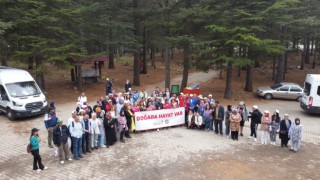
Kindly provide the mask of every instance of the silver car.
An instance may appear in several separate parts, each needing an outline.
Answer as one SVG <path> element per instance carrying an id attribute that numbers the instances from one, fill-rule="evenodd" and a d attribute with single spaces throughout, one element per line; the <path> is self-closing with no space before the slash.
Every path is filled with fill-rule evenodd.
<path id="1" fill-rule="evenodd" d="M 298 84 L 292 83 L 282 82 L 282 83 L 271 85 L 273 86 L 266 86 L 257 88 L 257 95 L 264 98 L 269 100 L 270 99 L 276 98 L 283 99 L 287 99 L 296 100 L 300 102 L 302 98 L 303 92 L 303 88 L 301 88 Z"/>

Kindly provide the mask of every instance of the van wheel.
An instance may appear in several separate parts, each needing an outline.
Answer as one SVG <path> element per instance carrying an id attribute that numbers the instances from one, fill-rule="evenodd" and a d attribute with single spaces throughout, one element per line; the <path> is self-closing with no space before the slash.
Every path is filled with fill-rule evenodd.
<path id="1" fill-rule="evenodd" d="M 269 100 L 273 98 L 272 94 L 268 93 L 269 94 L 265 94 L 264 97 L 265 99 Z"/>
<path id="2" fill-rule="evenodd" d="M 302 100 L 302 96 L 299 96 L 296 100 L 299 102 L 303 101 Z"/>
<path id="3" fill-rule="evenodd" d="M 14 114 L 10 108 L 8 108 L 6 112 L 7 116 L 9 120 L 14 120 L 15 119 L 15 115 Z"/>

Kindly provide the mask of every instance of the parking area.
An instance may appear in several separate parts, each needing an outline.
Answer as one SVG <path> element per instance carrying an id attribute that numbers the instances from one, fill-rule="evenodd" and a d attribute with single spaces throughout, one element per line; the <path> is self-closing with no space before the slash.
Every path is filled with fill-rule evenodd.
<path id="1" fill-rule="evenodd" d="M 292 120 L 296 117 L 300 117 L 304 128 L 302 151 L 294 154 L 287 149 L 270 145 L 265 146 L 243 137 L 238 142 L 207 132 L 196 130 L 189 130 L 184 127 L 179 127 L 134 134 L 132 139 L 128 139 L 126 143 L 116 143 L 113 147 L 96 150 L 79 161 L 73 161 L 60 165 L 58 159 L 53 156 L 53 149 L 47 148 L 47 133 L 44 127 L 42 116 L 18 121 L 10 121 L 1 114 L 0 121 L 2 129 L 0 133 L 1 144 L 0 159 L 0 179 L 88 179 L 93 178 L 104 179 L 258 179 L 282 178 L 301 179 L 320 179 L 318 168 L 320 164 L 320 156 L 315 152 L 320 152 L 320 117 L 306 114 L 300 109 L 298 102 L 271 100 L 258 104 L 260 111 L 267 109 L 272 112 L 276 109 L 280 110 L 280 114 L 288 113 Z M 50 168 L 38 174 L 32 170 L 32 155 L 25 153 L 32 126 L 40 129 L 40 135 L 43 139 L 40 149 L 44 164 Z M 74 103 L 57 105 L 57 114 L 66 122 L 74 107 Z M 247 122 L 244 135 L 249 135 L 249 123 Z"/>

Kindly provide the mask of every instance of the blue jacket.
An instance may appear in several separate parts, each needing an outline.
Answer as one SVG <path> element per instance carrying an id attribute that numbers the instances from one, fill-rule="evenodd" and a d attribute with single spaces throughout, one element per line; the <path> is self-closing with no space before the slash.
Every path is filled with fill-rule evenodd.
<path id="1" fill-rule="evenodd" d="M 53 127 L 57 125 L 57 121 L 58 119 L 56 115 L 56 113 L 47 113 L 45 116 L 44 122 L 45 124 L 46 129 L 50 128 L 48 127 Z"/>
<path id="2" fill-rule="evenodd" d="M 198 99 L 196 98 L 190 98 L 188 99 L 189 103 L 189 107 L 193 109 L 196 105 L 198 103 Z"/>
<path id="3" fill-rule="evenodd" d="M 222 120 L 223 122 L 225 114 L 224 109 L 223 105 L 222 107 L 221 105 L 218 110 L 218 119 L 216 119 L 216 111 L 217 111 L 216 107 L 214 107 L 213 112 L 213 119 L 216 120 Z"/>

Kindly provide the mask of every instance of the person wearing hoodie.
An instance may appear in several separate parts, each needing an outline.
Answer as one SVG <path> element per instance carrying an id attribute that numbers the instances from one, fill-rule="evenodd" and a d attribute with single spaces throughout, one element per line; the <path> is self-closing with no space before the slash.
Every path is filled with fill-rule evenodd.
<path id="1" fill-rule="evenodd" d="M 292 143 L 290 150 L 296 152 L 300 150 L 302 134 L 303 130 L 303 126 L 300 123 L 300 118 L 295 118 L 295 123 L 293 123 L 289 131 L 290 137 L 290 139 Z"/>
<path id="2" fill-rule="evenodd" d="M 261 132 L 261 144 L 267 145 L 267 140 L 269 133 L 269 128 L 271 121 L 270 114 L 268 110 L 266 110 L 265 109 L 264 114 L 261 120 L 260 130 Z"/>

